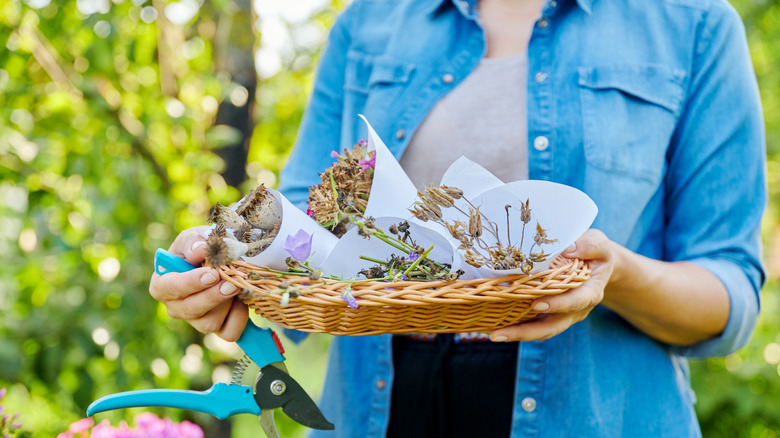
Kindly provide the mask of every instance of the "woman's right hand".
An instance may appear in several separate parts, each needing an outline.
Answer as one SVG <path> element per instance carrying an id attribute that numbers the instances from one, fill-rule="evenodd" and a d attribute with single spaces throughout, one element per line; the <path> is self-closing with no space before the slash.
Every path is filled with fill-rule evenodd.
<path id="1" fill-rule="evenodd" d="M 165 305 L 170 317 L 186 321 L 201 333 L 214 333 L 228 341 L 236 341 L 243 331 L 248 319 L 248 307 L 234 297 L 239 291 L 232 283 L 221 280 L 217 270 L 206 265 L 183 273 L 170 272 L 163 276 L 153 272 L 149 289 L 151 296 Z M 169 249 L 170 252 L 184 259 L 194 266 L 201 266 L 205 258 L 205 239 L 202 234 L 206 227 L 197 227 L 185 230 L 177 236 Z"/>

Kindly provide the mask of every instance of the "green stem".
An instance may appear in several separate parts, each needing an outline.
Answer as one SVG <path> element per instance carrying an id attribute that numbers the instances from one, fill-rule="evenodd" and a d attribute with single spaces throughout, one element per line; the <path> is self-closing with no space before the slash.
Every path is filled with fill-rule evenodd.
<path id="1" fill-rule="evenodd" d="M 427 258 L 427 255 L 431 252 L 434 247 L 434 245 L 432 245 L 422 254 L 409 266 L 404 273 L 404 275 L 407 275 L 418 266 L 422 259 Z"/>

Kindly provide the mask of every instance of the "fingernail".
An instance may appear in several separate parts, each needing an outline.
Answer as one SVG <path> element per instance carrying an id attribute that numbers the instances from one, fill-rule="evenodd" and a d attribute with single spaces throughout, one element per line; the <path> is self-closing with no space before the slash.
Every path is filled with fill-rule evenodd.
<path id="1" fill-rule="evenodd" d="M 220 288 L 220 293 L 224 295 L 230 295 L 236 291 L 237 287 L 233 284 L 229 282 L 225 282 Z"/>
<path id="2" fill-rule="evenodd" d="M 494 342 L 505 342 L 509 339 L 505 336 L 498 336 L 494 338 L 491 340 Z"/>
<path id="3" fill-rule="evenodd" d="M 216 282 L 218 280 L 217 279 L 214 275 L 210 273 L 207 273 L 200 277 L 200 282 L 204 285 L 210 285 Z"/>
<path id="4" fill-rule="evenodd" d="M 543 302 L 539 302 L 534 305 L 533 310 L 538 312 L 542 312 L 547 311 L 550 307 L 549 303 Z"/>
<path id="5" fill-rule="evenodd" d="M 570 253 L 575 251 L 576 249 L 576 243 L 574 243 L 570 245 L 564 252 Z"/>
<path id="6" fill-rule="evenodd" d="M 191 245 L 191 250 L 194 251 L 201 246 L 205 245 L 206 243 L 206 242 L 202 240 L 198 240 Z"/>

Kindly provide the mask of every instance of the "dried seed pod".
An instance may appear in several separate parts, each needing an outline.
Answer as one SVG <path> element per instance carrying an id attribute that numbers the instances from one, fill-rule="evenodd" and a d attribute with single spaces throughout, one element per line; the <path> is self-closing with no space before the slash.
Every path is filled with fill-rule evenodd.
<path id="1" fill-rule="evenodd" d="M 248 248 L 246 252 L 246 256 L 251 257 L 257 255 L 263 251 L 274 241 L 275 237 L 269 237 L 247 243 Z"/>
<path id="2" fill-rule="evenodd" d="M 479 268 L 485 265 L 485 258 L 481 254 L 470 251 L 467 251 L 464 258 L 467 263 L 472 266 Z"/>
<path id="3" fill-rule="evenodd" d="M 481 215 L 479 211 L 479 205 L 475 208 L 470 208 L 469 223 L 469 234 L 473 236 L 479 238 L 482 234 L 482 230 Z"/>
<path id="4" fill-rule="evenodd" d="M 218 201 L 213 209 L 207 223 L 213 223 L 224 226 L 226 228 L 237 229 L 246 224 L 246 221 L 234 211 L 228 207 L 222 206 Z"/>
<path id="5" fill-rule="evenodd" d="M 529 200 L 528 198 L 524 204 L 521 203 L 521 219 L 523 223 L 527 224 L 531 219 L 531 210 L 529 204 Z"/>
<path id="6" fill-rule="evenodd" d="M 248 252 L 249 248 L 248 244 L 241 242 L 231 236 L 229 237 L 224 237 L 222 238 L 228 249 L 228 262 L 229 262 L 244 256 Z"/>
<path id="7" fill-rule="evenodd" d="M 454 199 L 460 199 L 463 195 L 463 191 L 455 187 L 449 187 L 443 185 L 439 187 L 449 196 Z"/>
<path id="8" fill-rule="evenodd" d="M 445 191 L 438 187 L 427 187 L 424 192 L 427 197 L 440 206 L 445 208 L 449 208 L 454 205 L 453 198 L 448 195 Z"/>
<path id="9" fill-rule="evenodd" d="M 274 196 L 267 192 L 265 186 L 261 184 L 242 200 L 237 210 L 238 214 L 244 218 L 254 227 L 263 230 L 272 230 L 281 220 L 281 206 Z"/>

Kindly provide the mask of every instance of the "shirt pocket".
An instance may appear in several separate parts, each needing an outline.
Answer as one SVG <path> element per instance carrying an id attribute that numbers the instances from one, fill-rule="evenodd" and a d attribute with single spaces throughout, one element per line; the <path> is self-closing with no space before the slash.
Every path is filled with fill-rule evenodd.
<path id="1" fill-rule="evenodd" d="M 662 65 L 610 65 L 579 68 L 579 86 L 583 123 L 583 144 L 586 161 L 601 170 L 657 184 L 662 177 L 666 151 L 675 129 L 683 101 L 684 93 L 682 86 L 686 72 L 671 69 Z"/>
<path id="2" fill-rule="evenodd" d="M 347 53 L 347 60 L 345 76 L 345 90 L 367 94 L 378 89 L 404 84 L 408 82 L 415 68 L 413 64 L 385 55 L 371 55 L 352 50 Z"/>

